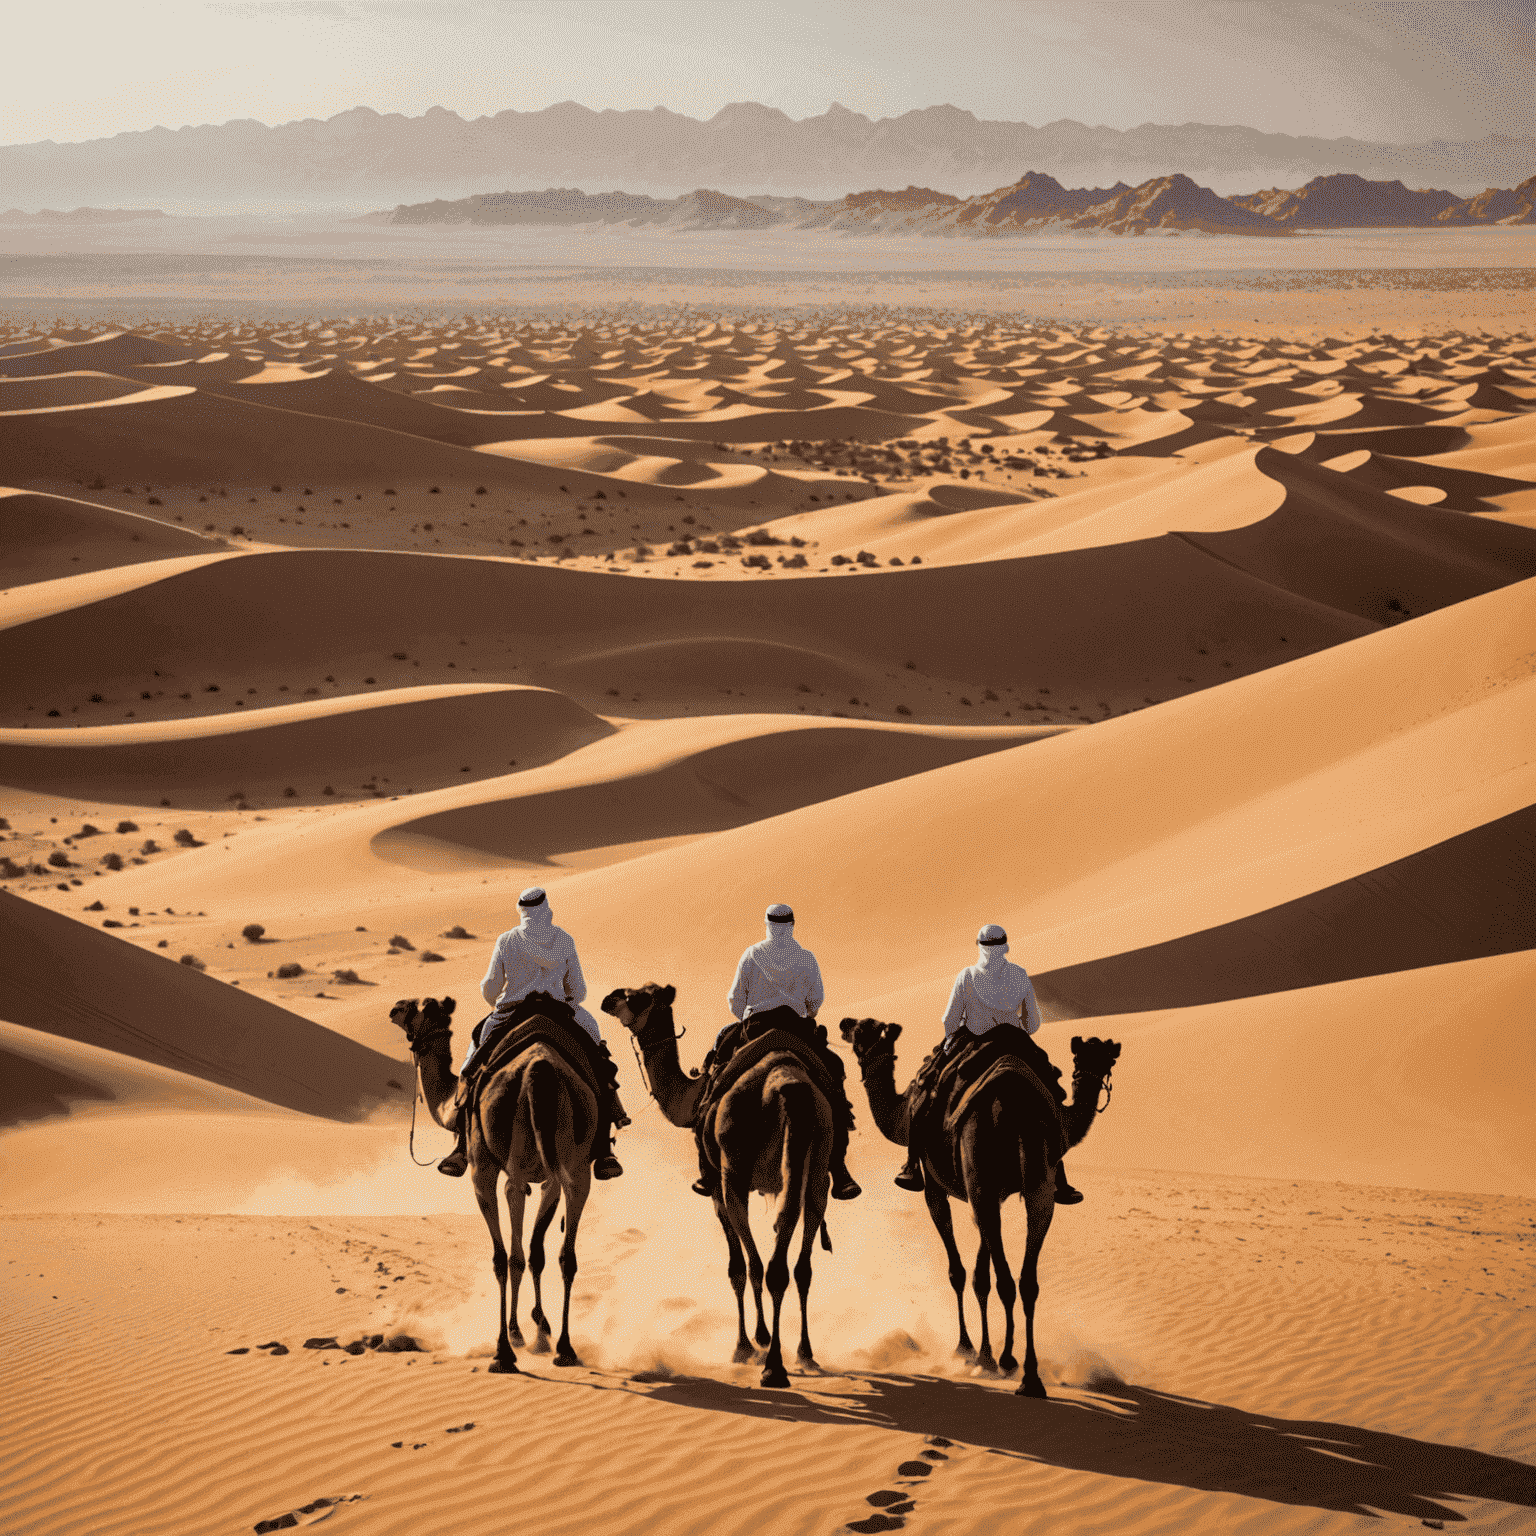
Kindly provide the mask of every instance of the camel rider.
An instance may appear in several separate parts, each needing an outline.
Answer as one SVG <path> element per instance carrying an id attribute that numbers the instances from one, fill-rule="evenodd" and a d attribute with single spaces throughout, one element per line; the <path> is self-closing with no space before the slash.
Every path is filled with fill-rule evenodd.
<path id="1" fill-rule="evenodd" d="M 833 1199 L 853 1200 L 862 1192 L 845 1167 L 853 1111 L 841 1086 L 845 1069 L 841 1059 L 825 1045 L 825 1033 L 813 1029 L 816 1014 L 824 999 L 824 987 L 815 955 L 794 940 L 794 913 L 787 904 L 772 904 L 765 913 L 766 937 L 743 951 L 727 1001 L 736 1024 L 727 1025 L 717 1034 L 714 1067 L 717 1072 L 748 1033 L 742 1028 L 753 1018 L 787 1007 L 804 1025 L 793 1032 L 818 1049 L 839 1092 L 833 1103 L 834 1135 L 831 1163 Z M 706 1159 L 700 1137 L 700 1179 L 692 1186 L 695 1192 L 712 1198 L 715 1192 L 717 1174 Z"/>
<path id="2" fill-rule="evenodd" d="M 939 1066 L 961 1037 L 962 1029 L 980 1037 L 1000 1025 L 1022 1027 L 1027 1035 L 1034 1036 L 1042 1022 L 1032 983 L 1024 967 L 1005 959 L 1010 947 L 1003 927 L 987 923 L 977 934 L 978 961 L 957 973 L 943 1020 L 945 1040 L 929 1075 L 936 1080 Z M 894 1182 L 901 1188 L 919 1192 L 925 1187 L 916 1137 L 909 1134 L 909 1158 Z M 1084 1196 L 1069 1185 L 1064 1164 L 1058 1164 L 1056 1179 L 1056 1204 L 1077 1204 Z M 931 1093 L 933 1081 L 926 1085 Z"/>
<path id="3" fill-rule="evenodd" d="M 475 1032 L 477 1041 L 467 1054 L 460 1075 L 462 1084 L 468 1085 L 476 1059 L 500 1036 L 496 1021 L 533 992 L 542 992 L 571 1004 L 578 1025 L 591 1037 L 605 1058 L 607 1054 L 598 1023 L 588 1010 L 580 1006 L 588 993 L 573 940 L 567 932 L 553 924 L 550 905 L 543 887 L 530 887 L 519 896 L 520 925 L 498 937 L 480 991 L 493 1010 Z M 612 1153 L 611 1126 L 629 1124 L 614 1083 L 599 1084 L 599 1130 L 593 1145 L 593 1173 L 598 1180 L 619 1177 L 624 1170 Z M 457 1146 L 438 1166 L 442 1173 L 460 1177 L 467 1168 L 468 1117 L 461 1112 L 456 1130 Z M 466 1100 L 464 1087 L 458 1096 L 461 1104 Z"/>

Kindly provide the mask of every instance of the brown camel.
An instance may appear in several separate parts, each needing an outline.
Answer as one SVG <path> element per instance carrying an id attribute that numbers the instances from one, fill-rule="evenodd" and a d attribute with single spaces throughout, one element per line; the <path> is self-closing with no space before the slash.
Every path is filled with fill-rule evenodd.
<path id="1" fill-rule="evenodd" d="M 499 1066 L 482 1084 L 468 1142 L 472 1186 L 492 1240 L 494 1269 L 500 1290 L 497 1354 L 490 1372 L 518 1373 L 513 1346 L 526 1343 L 517 1321 L 518 1295 L 525 1267 L 531 1270 L 535 1297 L 531 1318 L 537 1329 L 533 1352 L 548 1352 L 550 1327 L 542 1306 L 541 1282 L 544 1266 L 544 1236 L 564 1195 L 564 1236 L 558 1259 L 564 1285 L 562 1325 L 553 1362 L 560 1367 L 580 1365 L 569 1336 L 570 1294 L 577 1271 L 576 1238 L 591 1182 L 591 1144 L 598 1125 L 598 1100 L 580 1074 L 551 1046 L 537 1041 Z M 422 1095 L 435 1122 L 449 1128 L 458 1079 L 451 1066 L 451 1020 L 454 998 L 397 1001 L 389 1016 L 405 1033 L 418 1069 Z M 522 1235 L 525 1203 L 533 1181 L 543 1185 L 525 1263 Z M 504 1172 L 511 1239 L 510 1261 L 500 1226 L 496 1184 Z"/>
<path id="2" fill-rule="evenodd" d="M 788 1251 L 798 1224 L 802 1229 L 799 1255 L 793 1272 L 800 1300 L 801 1329 L 797 1358 L 804 1369 L 818 1370 L 809 1338 L 807 1308 L 812 1276 L 811 1255 L 817 1233 L 822 1231 L 829 1193 L 833 1122 L 831 1106 L 797 1053 L 774 1051 L 747 1069 L 707 1112 L 702 1130 L 708 1150 L 718 1158 L 720 1172 L 714 1206 L 728 1246 L 728 1273 L 738 1311 L 738 1339 L 732 1359 L 738 1364 L 752 1359 L 755 1351 L 745 1329 L 744 1288 L 749 1274 L 757 1313 L 755 1343 L 766 1350 L 761 1385 L 784 1389 L 790 1384 L 781 1353 L 780 1316 L 789 1278 Z M 669 1122 L 691 1130 L 698 1114 L 704 1078 L 686 1075 L 680 1066 L 672 1010 L 676 988 L 652 984 L 639 989 L 616 989 L 600 1005 L 633 1033 L 639 1044 L 653 1096 Z M 747 1199 L 752 1192 L 779 1196 L 773 1251 L 765 1270 L 749 1225 Z M 763 1302 L 764 1279 L 772 1300 L 772 1329 L 766 1327 Z"/>
<path id="3" fill-rule="evenodd" d="M 958 1354 L 973 1355 L 982 1371 L 1010 1374 L 1018 1363 L 1013 1354 L 1015 1284 L 1003 1247 L 1000 1204 L 1011 1195 L 1022 1195 L 1027 1209 L 1026 1250 L 1017 1285 L 1025 1316 L 1026 1352 L 1019 1396 L 1047 1397 L 1039 1375 L 1034 1336 L 1039 1255 L 1054 1216 L 1056 1169 L 1062 1155 L 1083 1140 L 1096 1117 L 1099 1094 L 1122 1050 L 1115 1041 L 1072 1038 L 1074 1063 L 1072 1100 L 1060 1110 L 1061 1138 L 1049 1121 L 1052 1111 L 1032 1077 L 1005 1068 L 992 1076 L 956 1121 L 947 1127 L 925 1115 L 921 1151 L 927 1208 L 946 1250 L 959 1318 Z M 908 1146 L 911 1088 L 898 1095 L 894 1085 L 895 1043 L 902 1026 L 845 1018 L 839 1028 L 858 1058 L 873 1118 L 889 1141 Z M 965 1323 L 965 1266 L 955 1242 L 949 1199 L 968 1202 L 980 1239 L 972 1284 L 981 1312 L 981 1348 L 974 1351 Z M 994 1270 L 1007 1323 L 1001 1359 L 994 1363 L 988 1327 L 989 1267 Z"/>

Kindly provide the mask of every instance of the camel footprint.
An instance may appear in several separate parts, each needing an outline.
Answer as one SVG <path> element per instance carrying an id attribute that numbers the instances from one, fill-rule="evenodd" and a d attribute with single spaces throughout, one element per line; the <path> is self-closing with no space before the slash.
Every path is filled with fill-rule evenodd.
<path id="1" fill-rule="evenodd" d="M 934 1463 L 946 1462 L 949 1458 L 937 1447 L 948 1447 L 953 1443 L 941 1436 L 929 1436 L 927 1440 L 928 1449 L 921 1452 L 922 1459 L 905 1460 L 896 1468 L 897 1480 L 906 1485 L 906 1491 L 882 1487 L 866 1497 L 866 1502 L 876 1508 L 876 1512 L 864 1518 L 847 1523 L 845 1528 L 862 1534 L 888 1532 L 902 1529 L 906 1522 L 904 1517 L 915 1510 L 917 1501 L 912 1493 L 935 1471 Z"/>
<path id="2" fill-rule="evenodd" d="M 328 1518 L 339 1505 L 363 1499 L 362 1493 L 331 1498 L 319 1498 L 306 1505 L 278 1516 L 257 1522 L 253 1529 L 260 1536 L 265 1533 L 294 1527 L 311 1525 Z"/>

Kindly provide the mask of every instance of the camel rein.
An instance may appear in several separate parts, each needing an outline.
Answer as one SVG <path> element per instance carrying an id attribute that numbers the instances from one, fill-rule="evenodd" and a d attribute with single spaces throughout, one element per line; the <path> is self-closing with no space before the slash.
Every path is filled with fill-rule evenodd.
<path id="1" fill-rule="evenodd" d="M 417 1116 L 417 1106 L 423 1096 L 421 1084 L 421 1054 L 423 1049 L 435 1041 L 435 1037 L 416 1042 L 413 1048 L 413 1057 L 415 1072 L 415 1090 L 413 1097 L 411 1126 L 408 1141 L 408 1153 L 413 1164 L 420 1167 L 436 1166 L 437 1159 L 430 1158 L 424 1162 L 415 1158 L 414 1151 L 414 1138 Z"/>
<path id="2" fill-rule="evenodd" d="M 655 1099 L 655 1092 L 642 1055 L 641 1030 L 628 1031 L 632 1048 L 642 1080 L 649 1095 Z M 688 1031 L 683 1026 L 677 1033 L 666 1037 L 675 1042 L 684 1037 Z M 651 1043 L 657 1043 L 661 1037 L 657 1035 Z"/>

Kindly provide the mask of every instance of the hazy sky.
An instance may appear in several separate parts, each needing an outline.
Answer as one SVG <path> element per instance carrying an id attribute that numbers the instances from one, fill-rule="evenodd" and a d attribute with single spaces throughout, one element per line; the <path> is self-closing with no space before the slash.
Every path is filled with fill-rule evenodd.
<path id="1" fill-rule="evenodd" d="M 1536 0 L 956 0 L 145 0 L 58 0 L 42 5 L 12 0 L 4 29 L 11 65 L 0 109 L 0 143 L 83 140 L 123 131 L 254 118 L 268 124 L 331 115 L 357 105 L 416 115 L 437 104 L 469 117 L 574 100 L 595 108 L 666 108 L 704 118 L 732 100 L 758 100 L 803 118 L 837 102 L 875 118 L 947 101 L 984 117 L 1042 123 L 1065 117 L 1122 128 L 1145 122 L 1241 123 L 1269 131 L 1402 142 L 1536 132 Z"/>

